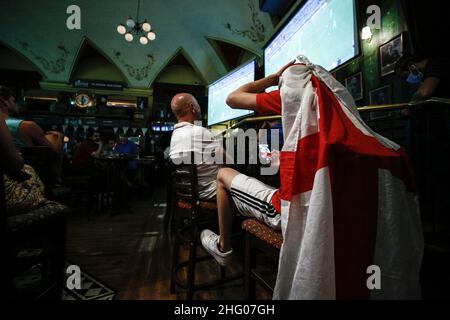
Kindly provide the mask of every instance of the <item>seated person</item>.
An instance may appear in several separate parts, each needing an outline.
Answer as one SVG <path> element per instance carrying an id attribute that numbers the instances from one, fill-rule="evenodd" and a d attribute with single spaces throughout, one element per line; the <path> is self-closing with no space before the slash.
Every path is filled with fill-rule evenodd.
<path id="1" fill-rule="evenodd" d="M 127 156 L 132 157 L 136 157 L 139 155 L 139 151 L 138 146 L 125 135 L 119 135 L 119 143 L 116 144 L 113 149 L 116 153 Z M 137 164 L 136 160 L 129 160 L 127 163 L 127 178 L 129 182 L 133 182 L 135 180 L 137 168 Z"/>
<path id="2" fill-rule="evenodd" d="M 107 141 L 106 145 L 103 147 L 102 154 L 106 156 L 108 156 L 114 154 L 114 147 L 116 146 L 116 142 L 114 138 L 109 138 Z"/>
<path id="3" fill-rule="evenodd" d="M 4 242 L 2 263 L 3 277 L 2 285 L 8 292 L 8 297 L 14 299 L 22 295 L 17 293 L 22 290 L 15 280 L 21 265 L 16 258 L 20 259 L 19 253 L 22 249 L 37 248 L 42 249 L 45 253 L 46 268 L 41 269 L 43 277 L 45 272 L 45 282 L 54 280 L 56 284 L 61 283 L 63 278 L 65 238 L 64 234 L 65 226 L 65 215 L 68 209 L 61 204 L 46 200 L 44 193 L 44 185 L 32 167 L 24 165 L 24 161 L 18 152 L 14 144 L 13 139 L 5 122 L 4 116 L 0 112 L 0 173 L 4 175 L 4 203 L 0 203 L 2 207 L 1 213 L 6 215 L 1 217 L 2 221 L 2 238 Z M 61 297 L 60 292 L 55 291 L 56 299 Z M 2 211 L 6 207 L 6 212 Z"/>
<path id="4" fill-rule="evenodd" d="M 18 113 L 18 109 L 13 92 L 8 88 L 0 85 L 0 113 L 2 113 L 5 119 L 8 128 L 13 138 L 14 144 L 19 147 L 40 146 L 50 147 L 54 155 L 54 161 L 51 167 L 56 180 L 60 180 L 61 176 L 63 148 L 64 144 L 63 141 L 64 135 L 58 132 L 50 131 L 46 135 L 39 125 L 32 121 L 25 121 L 11 117 L 11 115 Z"/>
<path id="5" fill-rule="evenodd" d="M 235 208 L 244 216 L 256 218 L 274 229 L 281 230 L 281 220 L 280 216 L 281 210 L 279 203 L 272 200 L 279 193 L 276 188 L 269 186 L 254 178 L 246 176 L 231 168 L 221 168 L 217 177 L 217 203 L 219 219 L 219 224 L 220 236 L 209 230 L 204 230 L 201 234 L 201 242 L 204 247 L 215 259 L 222 266 L 226 266 L 230 263 L 233 251 L 231 247 L 231 240 L 232 224 Z M 257 93 L 261 92 L 270 87 L 278 85 L 280 76 L 291 64 L 288 64 L 277 73 L 264 79 L 245 85 L 234 92 L 227 98 L 227 104 L 233 108 L 246 108 L 250 110 L 258 111 L 257 97 Z"/>
<path id="6" fill-rule="evenodd" d="M 5 122 L 4 116 L 0 113 L 0 149 L 1 156 L 0 163 L 2 170 L 5 174 L 5 196 L 8 219 L 9 227 L 12 228 L 28 225 L 33 222 L 37 222 L 62 213 L 66 208 L 58 203 L 46 200 L 44 193 L 44 185 L 32 167 L 24 165 L 24 161 L 18 152 L 14 144 L 13 139 Z M 45 207 L 49 210 L 40 211 L 32 214 L 32 211 Z"/>
<path id="7" fill-rule="evenodd" d="M 432 97 L 450 98 L 450 58 L 429 58 L 414 56 L 405 56 L 397 62 L 395 71 L 397 75 L 412 85 L 420 85 L 418 89 L 411 99 L 412 102 L 417 101 L 426 100 Z"/>
<path id="8" fill-rule="evenodd" d="M 220 236 L 208 230 L 202 231 L 201 240 L 204 247 L 222 266 L 228 265 L 232 252 L 230 237 L 234 205 L 245 215 L 253 215 L 275 229 L 281 227 L 284 241 L 280 253 L 278 275 L 274 293 L 274 299 L 420 299 L 420 269 L 423 253 L 423 237 L 414 179 L 408 157 L 401 147 L 372 131 L 362 120 L 349 91 L 324 69 L 309 62 L 305 56 L 299 56 L 296 63 L 289 64 L 274 75 L 244 85 L 228 96 L 227 103 L 232 108 L 255 110 L 261 115 L 282 115 L 285 143 L 281 154 L 280 189 L 270 188 L 229 168 L 220 169 L 217 180 L 217 200 Z M 376 265 L 381 269 L 380 280 L 383 284 L 379 290 L 370 290 L 368 268 Z M 280 85 L 280 90 L 265 93 L 266 88 Z"/>
<path id="9" fill-rule="evenodd" d="M 79 144 L 76 149 L 73 156 L 72 161 L 72 167 L 75 172 L 79 174 L 86 174 L 90 176 L 96 176 L 98 171 L 94 161 L 94 157 L 99 157 L 102 151 L 103 145 L 98 131 L 92 130 L 88 132 L 87 139 Z"/>
<path id="10" fill-rule="evenodd" d="M 243 175 L 232 169 L 221 169 L 220 164 L 203 161 L 213 154 L 220 154 L 216 159 L 224 159 L 221 144 L 215 140 L 211 132 L 201 126 L 201 109 L 195 98 L 189 94 L 183 93 L 177 95 L 172 99 L 171 108 L 178 121 L 172 136 L 170 151 L 170 157 L 175 163 L 177 159 L 186 159 L 190 152 L 194 151 L 194 160 L 199 156 L 203 163 L 197 164 L 200 199 L 207 200 L 217 198 L 221 235 L 223 235 L 220 249 L 217 249 L 216 260 L 222 265 L 227 265 L 231 257 L 232 251 L 230 245 L 232 222 L 228 217 L 232 216 L 233 206 L 230 202 L 231 197 L 233 199 L 237 208 L 242 215 L 258 218 L 274 228 L 280 228 L 280 217 L 276 212 L 271 203 L 271 199 L 276 189 L 268 186 L 255 179 Z M 202 241 L 212 240 L 207 243 L 217 248 L 218 237 L 208 230 L 202 234 Z M 234 184 L 232 191 L 224 185 L 231 184 L 232 179 Z M 208 246 L 204 244 L 209 252 Z"/>
<path id="11" fill-rule="evenodd" d="M 203 163 L 197 164 L 198 175 L 199 195 L 200 199 L 205 200 L 210 200 L 215 198 L 216 194 L 216 181 L 219 165 L 214 163 L 205 163 L 203 160 L 205 159 L 204 155 L 220 154 L 222 145 L 215 140 L 212 133 L 201 126 L 201 109 L 197 101 L 192 95 L 185 93 L 175 95 L 171 102 L 171 109 L 178 122 L 175 126 L 170 143 L 169 156 L 173 162 L 182 161 L 188 157 L 192 151 L 195 153 L 195 158 L 201 158 Z"/>

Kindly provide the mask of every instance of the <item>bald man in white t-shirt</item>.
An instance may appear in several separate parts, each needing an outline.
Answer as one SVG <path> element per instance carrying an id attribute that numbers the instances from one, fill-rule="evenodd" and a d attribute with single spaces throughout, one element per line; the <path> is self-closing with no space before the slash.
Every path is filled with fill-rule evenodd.
<path id="1" fill-rule="evenodd" d="M 225 266 L 230 263 L 233 252 L 230 246 L 231 226 L 235 208 L 244 216 L 259 219 L 274 228 L 280 229 L 280 216 L 273 207 L 270 200 L 277 190 L 260 182 L 256 179 L 247 176 L 229 168 L 225 169 L 211 160 L 224 160 L 225 153 L 222 148 L 222 144 L 215 140 L 211 132 L 195 123 L 201 119 L 201 109 L 195 98 L 189 94 L 184 93 L 176 95 L 172 100 L 171 108 L 178 121 L 172 136 L 169 156 L 175 164 L 181 159 L 189 161 L 190 152 L 194 151 L 199 181 L 199 195 L 201 200 L 211 200 L 217 198 L 218 211 L 226 213 L 219 216 L 219 228 L 225 232 L 221 233 L 223 241 L 222 248 L 219 248 L 219 236 L 208 230 L 204 230 L 201 235 L 202 245 L 216 260 L 220 265 Z M 225 183 L 231 184 L 230 191 L 224 187 Z"/>
<path id="2" fill-rule="evenodd" d="M 205 159 L 217 158 L 223 155 L 222 146 L 220 142 L 214 139 L 213 134 L 207 129 L 194 123 L 201 120 L 201 109 L 196 99 L 191 94 L 181 93 L 172 98 L 171 108 L 178 121 L 172 135 L 169 154 L 170 159 L 175 163 L 181 159 L 189 159 L 190 154 L 193 150 L 197 165 L 199 196 L 201 200 L 211 200 L 215 198 L 217 189 L 216 185 L 217 175 L 220 165 L 210 162 L 206 163 Z"/>

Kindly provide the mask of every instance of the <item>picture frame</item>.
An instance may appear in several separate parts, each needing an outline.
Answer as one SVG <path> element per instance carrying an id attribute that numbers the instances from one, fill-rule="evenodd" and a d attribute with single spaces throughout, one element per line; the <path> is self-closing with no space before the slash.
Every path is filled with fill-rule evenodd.
<path id="1" fill-rule="evenodd" d="M 392 92 L 391 85 L 386 85 L 374 89 L 370 91 L 369 92 L 369 104 L 372 106 L 384 105 L 391 104 L 392 102 Z"/>
<path id="2" fill-rule="evenodd" d="M 386 85 L 379 87 L 369 91 L 369 102 L 370 106 L 377 106 L 391 104 L 392 102 L 392 90 L 391 85 Z M 380 120 L 388 118 L 392 116 L 392 111 L 374 111 L 370 112 L 369 119 L 372 120 Z"/>
<path id="3" fill-rule="evenodd" d="M 353 97 L 355 101 L 358 101 L 364 98 L 363 81 L 362 71 L 357 73 L 350 76 L 345 79 L 345 85 L 347 89 Z"/>
<path id="4" fill-rule="evenodd" d="M 391 74 L 395 73 L 395 68 L 396 64 L 405 53 L 404 40 L 404 35 L 405 34 L 401 33 L 379 47 L 379 56 L 380 72 L 381 78 Z"/>

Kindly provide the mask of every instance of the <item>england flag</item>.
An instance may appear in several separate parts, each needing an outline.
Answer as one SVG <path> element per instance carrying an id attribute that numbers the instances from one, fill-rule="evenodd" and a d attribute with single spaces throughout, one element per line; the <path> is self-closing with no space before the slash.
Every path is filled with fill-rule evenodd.
<path id="1" fill-rule="evenodd" d="M 417 195 L 410 163 L 407 154 L 400 146 L 372 131 L 363 121 L 349 92 L 324 69 L 311 63 L 303 56 L 299 56 L 295 65 L 286 70 L 280 80 L 280 89 L 285 142 L 281 155 L 281 187 L 279 197 L 281 204 L 282 228 L 284 240 L 280 255 L 278 275 L 273 299 L 326 299 L 419 299 L 421 295 L 419 275 L 423 253 L 423 236 Z"/>

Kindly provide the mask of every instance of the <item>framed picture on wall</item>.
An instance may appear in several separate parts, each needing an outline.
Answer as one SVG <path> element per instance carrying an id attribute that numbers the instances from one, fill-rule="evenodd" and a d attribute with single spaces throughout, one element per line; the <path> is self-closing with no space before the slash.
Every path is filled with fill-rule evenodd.
<path id="1" fill-rule="evenodd" d="M 369 102 L 371 106 L 374 106 L 391 104 L 392 102 L 391 86 L 390 85 L 386 85 L 372 90 L 369 93 Z"/>
<path id="2" fill-rule="evenodd" d="M 402 33 L 379 47 L 379 59 L 380 63 L 381 77 L 386 76 L 395 72 L 395 66 L 404 53 L 404 37 Z"/>
<path id="3" fill-rule="evenodd" d="M 364 95 L 363 94 L 363 87 L 362 72 L 359 72 L 345 79 L 345 85 L 347 89 L 353 97 L 355 101 L 357 101 L 363 99 Z"/>

